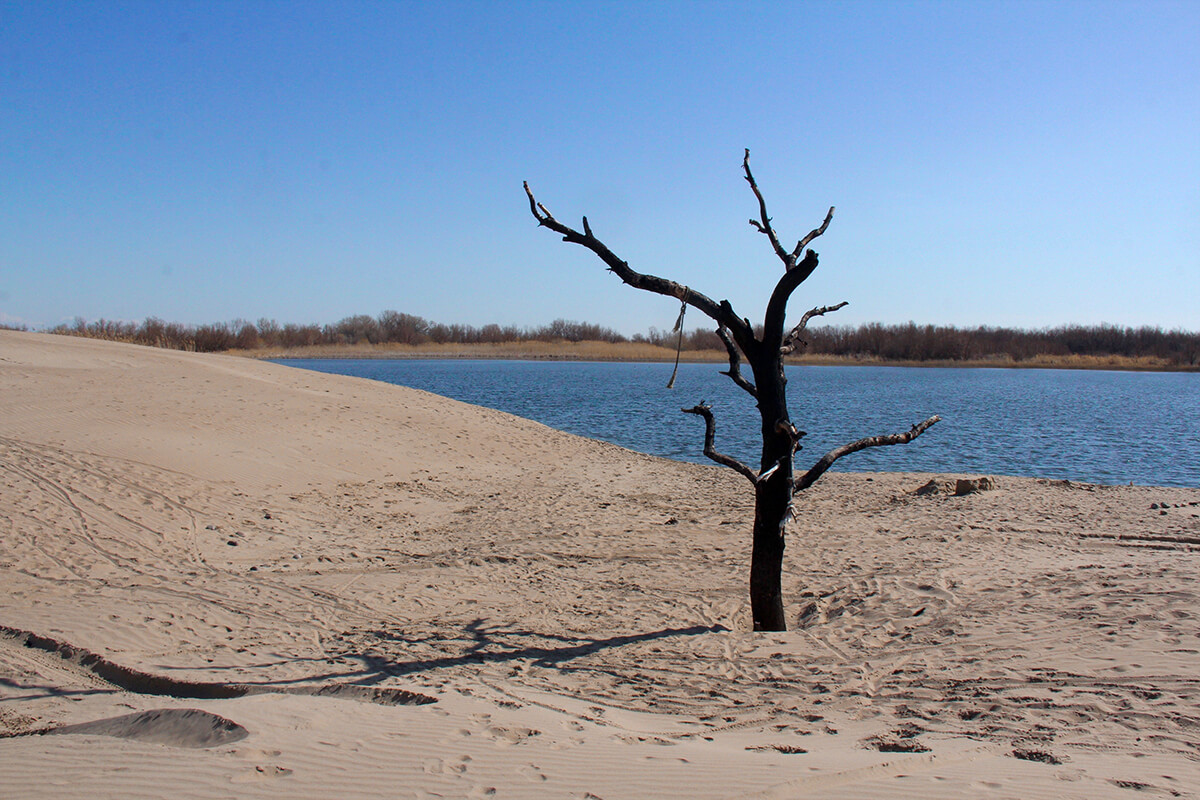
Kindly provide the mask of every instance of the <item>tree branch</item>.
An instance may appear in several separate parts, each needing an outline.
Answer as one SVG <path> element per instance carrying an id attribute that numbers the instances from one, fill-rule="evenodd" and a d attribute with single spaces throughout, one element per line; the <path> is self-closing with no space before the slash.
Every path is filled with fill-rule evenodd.
<path id="1" fill-rule="evenodd" d="M 793 495 L 808 488 L 818 479 L 839 459 L 854 452 L 873 447 L 901 444 L 910 442 L 940 420 L 940 416 L 935 415 L 913 426 L 909 431 L 902 433 L 864 438 L 829 451 L 807 472 L 794 482 Z"/>
<path id="2" fill-rule="evenodd" d="M 703 453 L 713 461 L 739 472 L 753 483 L 757 483 L 757 475 L 750 467 L 734 458 L 717 452 L 714 447 L 715 431 L 715 420 L 710 407 L 702 402 L 691 409 L 680 409 L 685 413 L 693 414 L 703 417 L 706 423 L 705 440 Z"/>
<path id="3" fill-rule="evenodd" d="M 800 257 L 805 247 L 813 240 L 824 233 L 831 221 L 835 208 L 831 206 L 821 226 L 813 230 L 802 239 L 799 242 L 791 255 L 793 262 Z"/>
<path id="4" fill-rule="evenodd" d="M 751 346 L 754 341 L 753 328 L 737 316 L 726 300 L 719 304 L 705 295 L 681 284 L 657 276 L 640 273 L 632 269 L 593 234 L 586 217 L 582 218 L 584 231 L 580 232 L 558 221 L 543 204 L 537 202 L 526 181 L 523 185 L 529 201 L 531 212 L 540 225 L 562 235 L 564 241 L 581 245 L 592 251 L 625 283 L 635 288 L 675 298 L 695 308 L 732 332 L 734 337 L 743 348 Z"/>
<path id="5" fill-rule="evenodd" d="M 750 150 L 746 147 L 743 161 L 744 177 L 750 185 L 759 203 L 760 215 L 760 220 L 750 219 L 749 223 L 761 233 L 767 235 L 776 254 L 783 262 L 786 270 L 790 271 L 796 264 L 796 255 L 790 254 L 783 248 L 772 226 L 767 210 L 765 200 L 752 174 L 749 163 Z"/>
<path id="6" fill-rule="evenodd" d="M 764 319 L 764 330 L 762 342 L 765 349 L 783 347 L 783 327 L 785 323 L 787 303 L 792 293 L 814 271 L 818 264 L 818 254 L 811 249 L 806 252 L 804 259 L 791 270 L 784 274 L 773 291 L 768 303 Z"/>
<path id="7" fill-rule="evenodd" d="M 781 347 L 781 354 L 787 355 L 795 350 L 797 343 L 808 344 L 799 339 L 812 317 L 819 316 L 836 311 L 847 305 L 847 300 L 832 306 L 814 308 L 805 313 L 801 320 L 785 338 Z"/>
<path id="8" fill-rule="evenodd" d="M 721 373 L 731 378 L 735 384 L 757 399 L 758 395 L 756 386 L 742 375 L 740 368 L 740 357 L 736 346 L 725 327 L 721 324 L 716 331 L 729 353 L 729 370 Z"/>
<path id="9" fill-rule="evenodd" d="M 749 148 L 744 151 L 743 169 L 745 178 L 750 185 L 759 203 L 760 220 L 751 219 L 749 223 L 760 232 L 768 236 L 773 248 L 785 267 L 785 275 L 778 283 L 769 302 L 764 322 L 763 347 L 770 349 L 783 346 L 783 329 L 787 303 L 792 293 L 817 267 L 818 255 L 811 250 L 805 251 L 805 247 L 813 240 L 824 233 L 831 221 L 835 209 L 831 206 L 822 224 L 799 241 L 794 251 L 789 253 L 783 248 L 768 216 L 765 200 L 753 176 L 749 163 Z"/>

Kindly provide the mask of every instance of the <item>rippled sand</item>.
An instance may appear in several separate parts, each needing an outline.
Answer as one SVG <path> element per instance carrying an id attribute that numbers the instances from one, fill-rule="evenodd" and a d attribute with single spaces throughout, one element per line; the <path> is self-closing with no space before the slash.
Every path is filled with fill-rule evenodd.
<path id="1" fill-rule="evenodd" d="M 745 595 L 751 498 L 745 480 L 732 472 L 652 458 L 413 390 L 227 357 L 175 353 L 101 342 L 0 330 L 0 734 L 0 796 L 25 797 L 765 797 L 1077 798 L 1200 794 L 1200 490 L 1093 486 L 997 476 L 995 490 L 963 496 L 915 490 L 956 476 L 831 474 L 806 494 L 789 539 L 785 589 L 792 632 L 752 634 Z"/>

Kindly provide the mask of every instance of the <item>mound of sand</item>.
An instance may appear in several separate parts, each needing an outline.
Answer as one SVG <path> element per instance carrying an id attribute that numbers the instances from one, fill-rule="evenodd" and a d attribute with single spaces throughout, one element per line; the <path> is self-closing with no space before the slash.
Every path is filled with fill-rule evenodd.
<path id="1" fill-rule="evenodd" d="M 957 475 L 831 474 L 805 495 L 790 537 L 784 590 L 794 631 L 752 634 L 745 595 L 751 501 L 742 478 L 728 471 L 652 458 L 418 391 L 258 362 L 0 330 L 0 627 L 0 779 L 5 794 L 17 797 L 377 797 L 1013 797 L 1190 796 L 1200 787 L 1199 489 L 1094 486 L 997 476 L 992 487 L 956 496 Z M 239 686 L 236 692 L 186 699 L 179 686 Z M 176 730 L 165 743 L 111 731 Z M 245 738 L 203 737 L 226 723 Z M 51 727 L 75 736 L 20 736 Z"/>
<path id="2" fill-rule="evenodd" d="M 107 736 L 177 747 L 204 748 L 230 744 L 246 738 L 247 732 L 245 728 L 225 718 L 198 709 L 170 708 L 140 712 L 96 721 L 63 726 L 46 730 L 45 735 L 76 734 Z"/>

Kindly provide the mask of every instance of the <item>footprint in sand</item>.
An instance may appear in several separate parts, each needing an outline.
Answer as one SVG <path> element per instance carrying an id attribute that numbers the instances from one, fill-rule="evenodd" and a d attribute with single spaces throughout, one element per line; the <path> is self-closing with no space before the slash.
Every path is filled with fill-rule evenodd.
<path id="1" fill-rule="evenodd" d="M 484 730 L 488 737 L 501 744 L 517 745 L 534 736 L 538 736 L 542 733 L 535 729 L 520 727 L 490 726 Z"/>
<path id="2" fill-rule="evenodd" d="M 468 767 L 472 760 L 471 756 L 465 754 L 452 759 L 430 758 L 423 759 L 421 763 L 422 771 L 427 774 L 436 775 L 446 774 L 451 775 L 462 775 L 468 771 Z"/>
<path id="3" fill-rule="evenodd" d="M 547 777 L 536 764 L 527 764 L 518 769 L 519 774 L 531 781 L 538 782 L 543 782 L 549 779 Z"/>
<path id="4" fill-rule="evenodd" d="M 231 778 L 231 783 L 250 783 L 261 782 L 288 776 L 292 774 L 294 770 L 276 765 L 256 765 L 253 771 L 246 775 L 241 775 Z"/>

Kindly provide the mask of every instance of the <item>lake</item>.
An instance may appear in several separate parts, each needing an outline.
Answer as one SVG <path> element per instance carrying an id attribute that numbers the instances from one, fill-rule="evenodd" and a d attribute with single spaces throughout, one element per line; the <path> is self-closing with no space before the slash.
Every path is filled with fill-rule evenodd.
<path id="1" fill-rule="evenodd" d="M 1106 484 L 1200 486 L 1200 375 L 1192 373 L 1150 373 L 1106 371 L 797 366 L 788 368 L 791 420 L 808 434 L 797 457 L 797 470 L 804 470 L 831 448 L 865 436 L 903 431 L 936 412 L 944 419 L 909 445 L 870 449 L 843 458 L 835 468 L 844 471 L 914 471 L 1031 476 Z M 703 419 L 679 412 L 703 400 L 712 405 L 717 423 L 716 448 L 756 467 L 758 418 L 752 399 L 719 372 L 724 364 L 681 364 L 674 389 L 665 389 L 673 365 L 656 363 L 545 362 L 481 360 L 392 360 L 286 359 L 275 363 L 330 373 L 357 376 L 412 387 L 529 418 L 561 430 L 603 440 L 649 454 L 703 464 Z"/>

